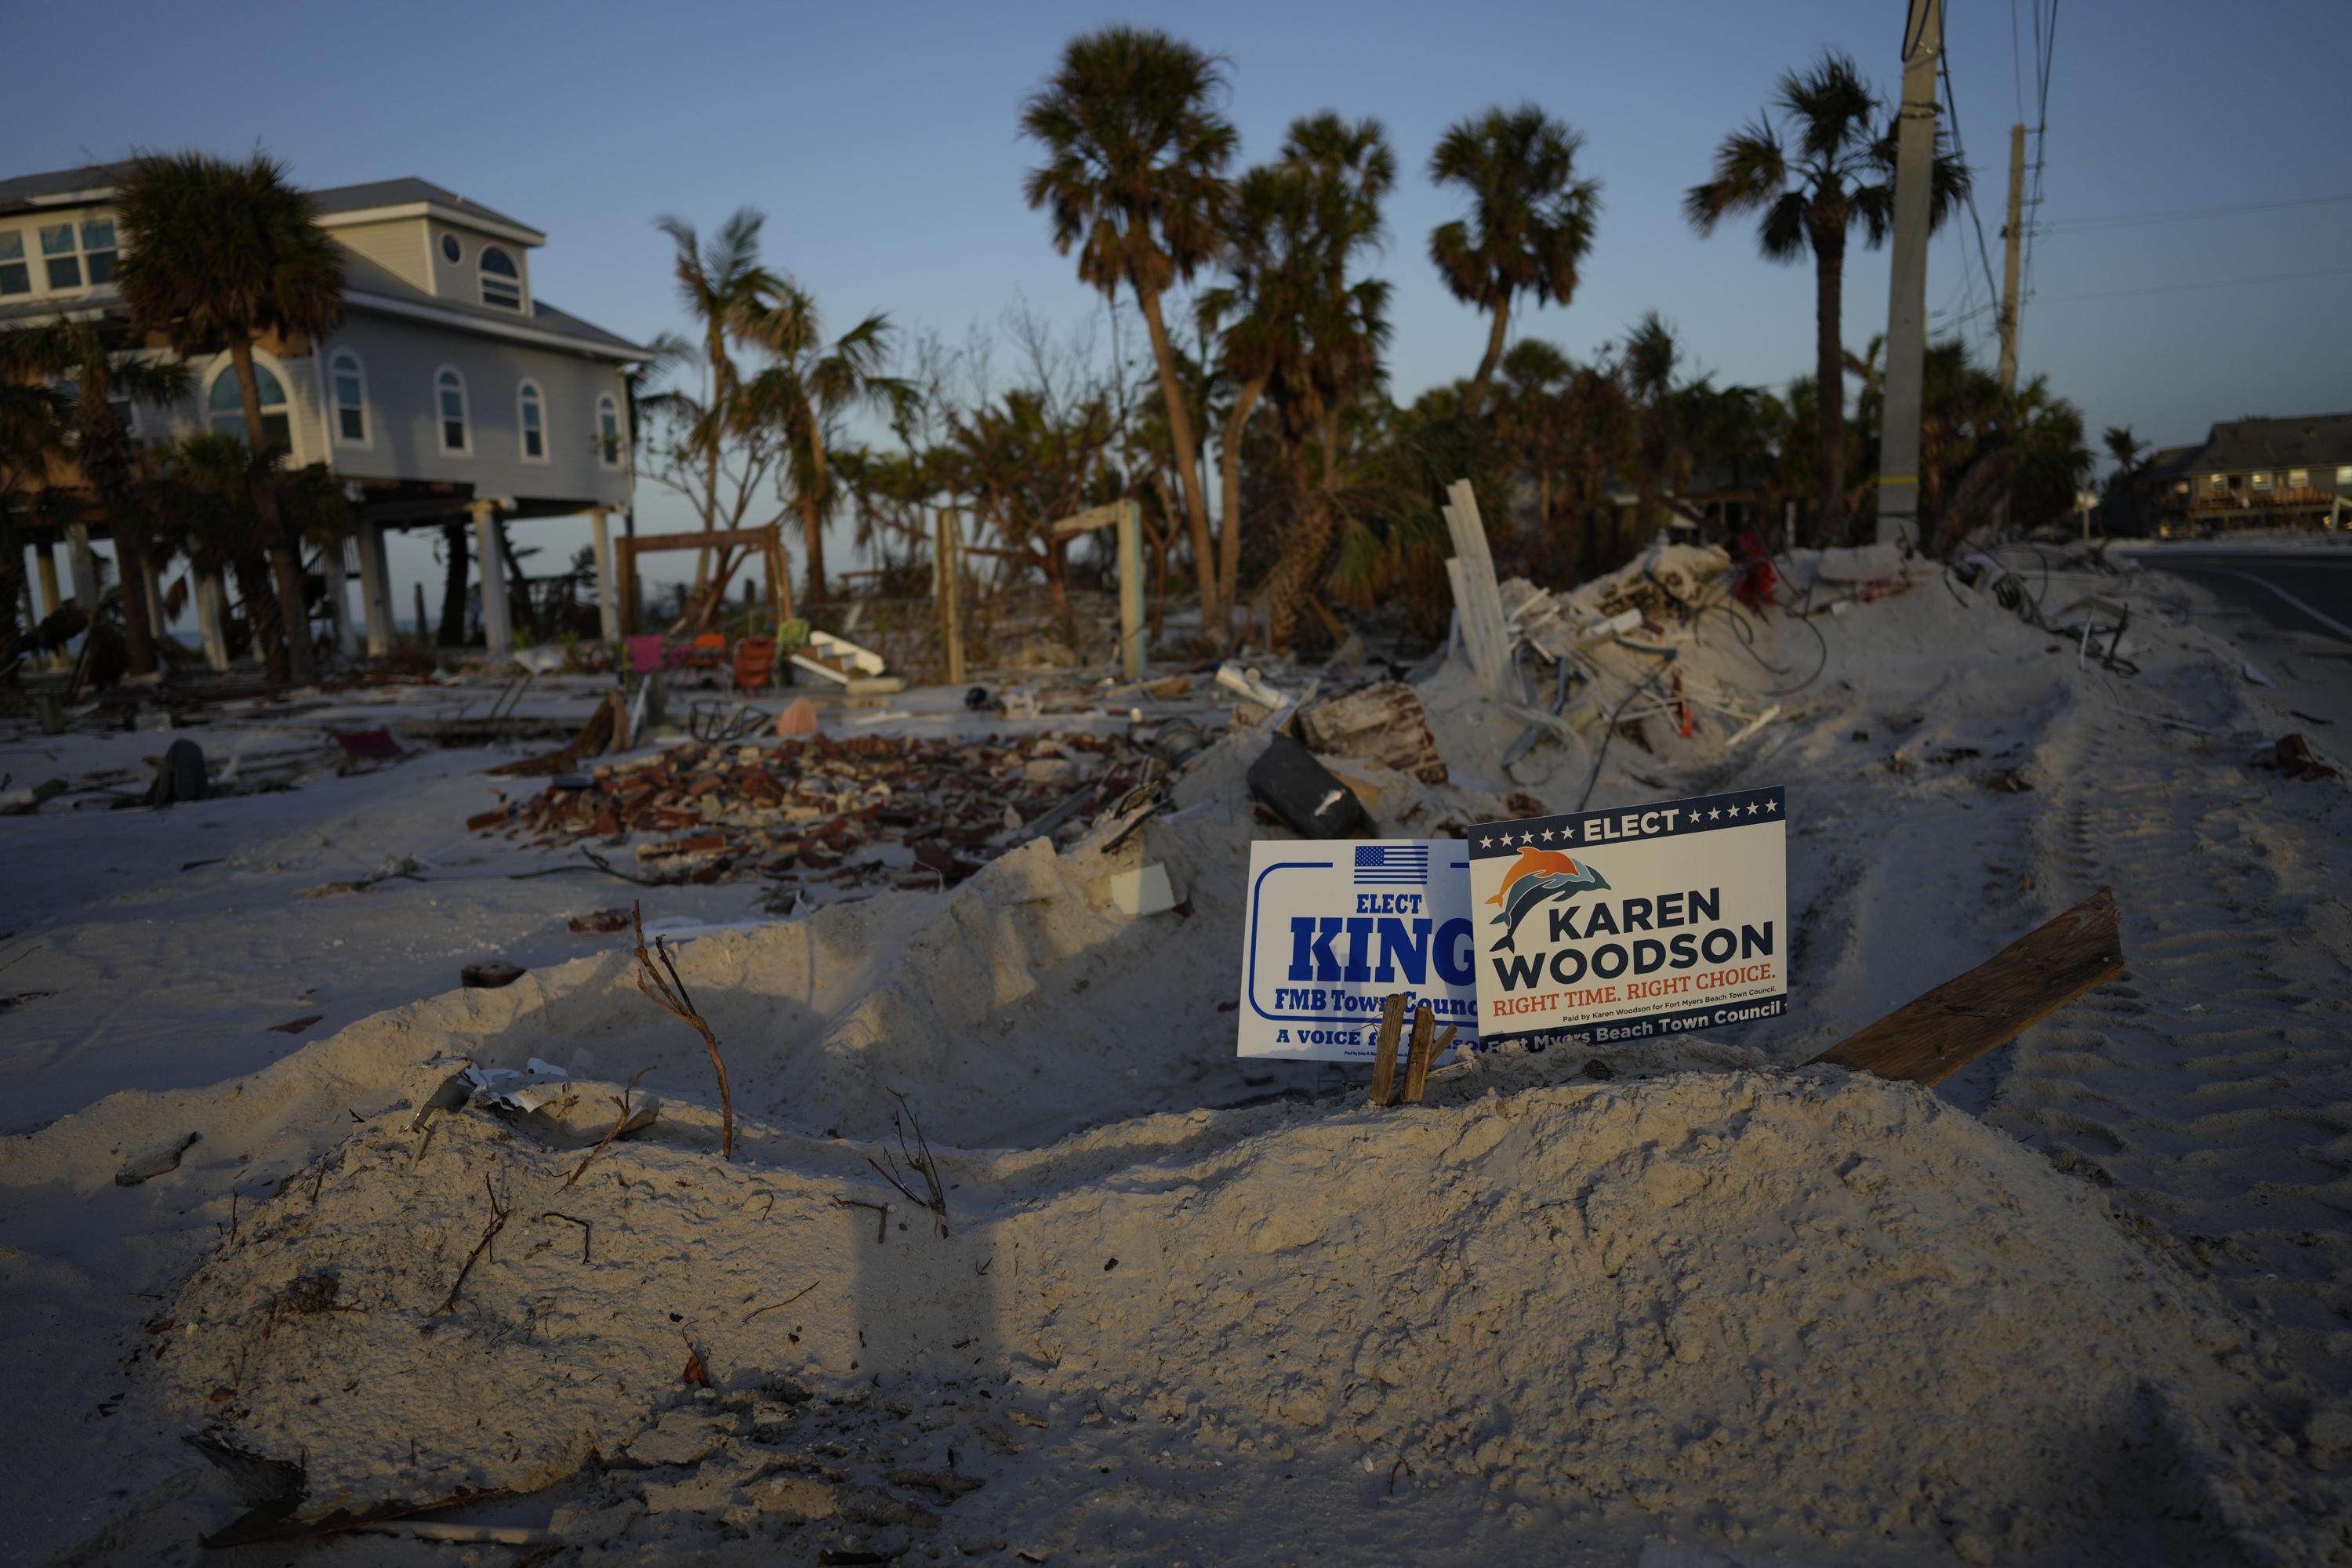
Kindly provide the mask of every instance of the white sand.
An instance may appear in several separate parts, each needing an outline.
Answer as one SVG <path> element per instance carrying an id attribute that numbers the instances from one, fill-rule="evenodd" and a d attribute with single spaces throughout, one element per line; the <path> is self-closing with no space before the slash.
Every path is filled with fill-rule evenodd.
<path id="1" fill-rule="evenodd" d="M 2255 744 L 2290 726 L 2236 675 L 2236 651 L 2146 606 L 2139 681 L 2101 679 L 2012 620 L 1935 582 L 1822 624 L 1831 662 L 1780 722 L 1730 752 L 1719 723 L 1612 742 L 1596 804 L 1773 781 L 1791 789 L 1792 1016 L 1722 1040 L 1610 1054 L 1623 1077 L 1591 1084 L 1577 1059 L 1499 1055 L 1443 1076 L 1427 1109 L 1372 1115 L 1331 1068 L 1234 1062 L 1227 999 L 1251 812 L 1230 742 L 1179 785 L 1178 807 L 1108 858 L 1032 847 L 948 895 L 898 894 L 684 947 L 680 965 L 725 1044 L 743 1126 L 727 1166 L 700 1044 L 635 994 L 618 944 L 517 984 L 327 1022 L 331 1038 L 247 1041 L 299 996 L 281 963 L 310 960 L 338 999 L 391 984 L 388 943 L 452 971 L 494 938 L 543 963 L 556 911 L 612 901 L 615 885 L 562 877 L 303 900 L 331 855 L 299 842 L 328 808 L 339 876 L 431 838 L 440 855 L 480 798 L 463 755 L 215 807 L 0 823 L 9 854 L 125 864 L 123 893 L 52 895 L 0 990 L 57 989 L 0 1019 L 6 1049 L 47 1010 L 21 1090 L 65 1109 L 109 1076 L 147 1083 L 0 1147 L 0 1352 L 12 1384 L 54 1391 L 0 1428 L 1 1550 L 30 1561 L 180 1562 L 239 1509 L 228 1481 L 175 1439 L 200 1426 L 308 1469 L 307 1512 L 487 1486 L 551 1489 L 464 1515 L 560 1531 L 592 1560 L 811 1561 L 824 1547 L 1066 1561 L 1642 1561 L 2318 1562 L 2341 1552 L 2352 1445 L 2343 1013 L 2352 917 L 2340 897 L 2345 791 L 2246 770 Z M 2130 974 L 1932 1094 L 1792 1064 L 2108 882 L 2118 889 Z M 499 1066 L 545 1057 L 584 1079 L 557 1123 L 445 1116 L 419 1160 L 411 1107 L 457 1055 Z M 1425 691 L 1455 781 L 1383 829 L 1439 833 L 1496 807 L 1515 721 L 1483 717 L 1449 670 Z M 865 1163 L 889 1149 L 890 1089 L 908 1092 L 950 1184 L 947 1237 Z M 662 1115 L 562 1189 L 614 1081 L 648 1066 Z M 1127 922 L 1095 897 L 1099 877 L 1141 855 L 1168 865 L 1192 912 Z M 185 891 L 175 819 L 219 820 L 245 879 Z M 1517 771 L 1552 806 L 1575 805 L 1591 756 L 1546 746 Z M 329 1547 L 337 1561 L 509 1561 L 377 1536 Z M 1762 679 L 1715 622 L 1687 666 L 1726 684 Z M 492 1211 L 484 1178 L 513 1214 L 446 1316 L 432 1317 Z M 129 1190 L 111 1181 L 125 1159 L 199 1131 L 177 1170 Z M 665 889 L 661 912 L 732 916 L 749 889 Z M 908 1473 L 951 1470 L 986 1483 L 956 1501 Z M 1757 646 L 1786 667 L 1812 641 L 1783 626 Z M 2033 791 L 1996 795 L 1977 779 L 2021 766 Z M 328 942 L 367 942 L 343 983 Z M 716 1388 L 678 1380 L 691 1342 Z"/>

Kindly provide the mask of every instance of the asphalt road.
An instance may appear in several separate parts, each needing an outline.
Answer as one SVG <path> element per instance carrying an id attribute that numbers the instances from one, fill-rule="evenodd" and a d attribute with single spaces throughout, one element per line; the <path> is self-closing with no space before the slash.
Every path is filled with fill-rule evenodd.
<path id="1" fill-rule="evenodd" d="M 2235 606 L 2250 612 L 2279 629 L 2314 634 L 2352 645 L 2352 552 L 2321 552 L 2168 555 L 2152 551 L 2139 556 L 2143 565 L 2178 574 Z"/>

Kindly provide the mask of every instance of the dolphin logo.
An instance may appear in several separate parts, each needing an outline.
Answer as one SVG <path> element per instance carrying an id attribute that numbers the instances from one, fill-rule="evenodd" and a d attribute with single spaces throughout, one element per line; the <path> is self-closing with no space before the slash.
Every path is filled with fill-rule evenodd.
<path id="1" fill-rule="evenodd" d="M 1564 852 L 1523 846 L 1496 894 L 1483 901 L 1503 908 L 1491 923 L 1507 925 L 1506 935 L 1493 945 L 1495 949 L 1515 952 L 1516 931 L 1528 912 L 1542 902 L 1568 900 L 1582 891 L 1606 889 L 1611 886 L 1590 863 L 1580 863 Z"/>

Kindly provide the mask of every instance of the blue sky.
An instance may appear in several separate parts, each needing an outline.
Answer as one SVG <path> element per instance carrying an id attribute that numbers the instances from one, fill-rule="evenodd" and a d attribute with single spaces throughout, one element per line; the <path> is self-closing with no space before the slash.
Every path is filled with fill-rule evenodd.
<path id="1" fill-rule="evenodd" d="M 1032 153 L 1016 135 L 1017 107 L 1072 34 L 1116 19 L 1162 26 L 1227 58 L 1245 162 L 1269 156 L 1292 116 L 1326 107 L 1383 118 L 1403 165 L 1381 271 L 1396 283 L 1392 381 L 1401 398 L 1471 370 L 1484 342 L 1481 320 L 1445 294 L 1424 257 L 1427 231 L 1456 210 L 1420 173 L 1446 122 L 1492 104 L 1535 100 L 1586 134 L 1585 168 L 1604 184 L 1599 235 L 1576 300 L 1520 323 L 1583 357 L 1654 306 L 1718 380 L 1779 385 L 1811 365 L 1811 273 L 1761 261 L 1745 226 L 1696 237 L 1677 208 L 1719 138 L 1758 112 L 1780 71 L 1830 45 L 1848 50 L 1890 96 L 1897 79 L 1902 4 L 1429 5 L 1425 4 L 794 7 L 736 3 L 504 7 L 408 0 L 397 6 L 115 5 L 100 39 L 87 10 L 27 6 L 7 24 L 19 59 L 75 61 L 103 47 L 105 68 L 16 73 L 5 174 L 115 157 L 131 147 L 268 148 L 314 185 L 417 174 L 519 216 L 551 236 L 531 264 L 542 296 L 611 329 L 639 337 L 682 324 L 654 216 L 676 212 L 707 229 L 744 204 L 766 212 L 768 258 L 803 279 L 839 323 L 875 309 L 956 340 L 1020 300 L 1072 322 L 1097 307 L 1018 194 Z M 2121 423 L 2162 444 L 2196 439 L 2218 418 L 2352 409 L 2352 201 L 2243 216 L 2038 237 L 2021 334 L 2021 363 L 2082 405 L 2091 429 Z M 2352 194 L 2352 136 L 2343 128 L 2341 63 L 2352 58 L 2352 6 L 2336 0 L 2284 0 L 2221 11 L 2166 0 L 2127 9 L 2075 3 L 2057 16 L 2042 218 L 2063 221 Z M 2014 35 L 2032 119 L 2032 1 L 1950 0 L 1946 29 L 1961 132 L 1997 273 L 2008 127 L 2020 110 Z M 1935 244 L 1928 302 L 1939 313 L 1986 301 L 1985 274 L 1966 221 Z M 1885 253 L 1857 251 L 1848 259 L 1844 337 L 1857 348 L 1885 324 Z M 2333 270 L 2329 275 L 2212 289 L 2178 285 Z M 401 580 L 429 567 L 419 543 L 395 560 Z M 532 524 L 564 549 L 572 525 Z"/>

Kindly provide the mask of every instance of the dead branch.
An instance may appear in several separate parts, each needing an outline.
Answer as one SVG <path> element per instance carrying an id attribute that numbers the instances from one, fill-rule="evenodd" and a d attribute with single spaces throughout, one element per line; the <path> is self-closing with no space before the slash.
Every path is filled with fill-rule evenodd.
<path id="1" fill-rule="evenodd" d="M 877 1213 L 877 1245 L 887 1242 L 888 1216 L 891 1211 L 889 1205 L 865 1200 L 835 1197 L 834 1200 L 837 1206 L 849 1206 L 871 1209 Z"/>
<path id="2" fill-rule="evenodd" d="M 492 1218 L 461 1268 L 446 1299 L 430 1315 L 436 1316 L 453 1314 L 462 1288 L 476 1263 L 488 1249 L 510 1215 L 511 1208 L 500 1203 L 488 1173 L 485 1173 L 484 1181 L 492 1211 Z"/>
<path id="3" fill-rule="evenodd" d="M 741 1323 L 747 1324 L 758 1316 L 790 1305 L 812 1292 L 821 1281 L 811 1284 L 793 1296 L 773 1303 L 755 1309 L 741 1319 Z"/>
<path id="4" fill-rule="evenodd" d="M 591 1262 L 590 1252 L 593 1236 L 593 1226 L 591 1222 L 556 1211 L 545 1211 L 539 1217 L 542 1219 L 557 1219 L 576 1225 L 583 1229 L 583 1264 Z"/>
<path id="5" fill-rule="evenodd" d="M 897 1159 L 885 1150 L 885 1158 L 890 1162 L 887 1169 L 868 1156 L 867 1164 L 909 1200 L 933 1212 L 941 1239 L 950 1237 L 943 1188 L 937 1174 L 936 1164 L 906 1096 L 896 1089 L 890 1091 L 900 1108 L 893 1112 L 893 1124 L 901 1152 L 909 1168 L 923 1177 L 928 1194 L 917 1194 L 900 1176 Z M 917 1147 L 911 1150 L 907 1145 L 907 1126 L 913 1126 Z"/>
<path id="6" fill-rule="evenodd" d="M 615 1121 L 604 1135 L 587 1153 L 562 1184 L 567 1188 L 574 1184 L 592 1161 L 625 1129 L 634 1112 L 628 1098 L 637 1084 L 652 1068 L 648 1067 L 639 1070 L 620 1093 L 613 1097 L 620 1110 Z M 722 1073 L 721 1081 L 723 1090 L 724 1081 Z"/>
<path id="7" fill-rule="evenodd" d="M 722 1159 L 730 1159 L 734 1121 L 727 1074 L 714 1034 L 695 1005 L 661 939 L 657 936 L 654 950 L 661 959 L 662 969 L 656 970 L 644 941 L 640 903 L 633 900 L 632 915 L 636 939 L 635 956 L 640 971 L 636 981 L 640 991 L 697 1031 L 705 1043 L 717 1079 L 722 1105 Z"/>

